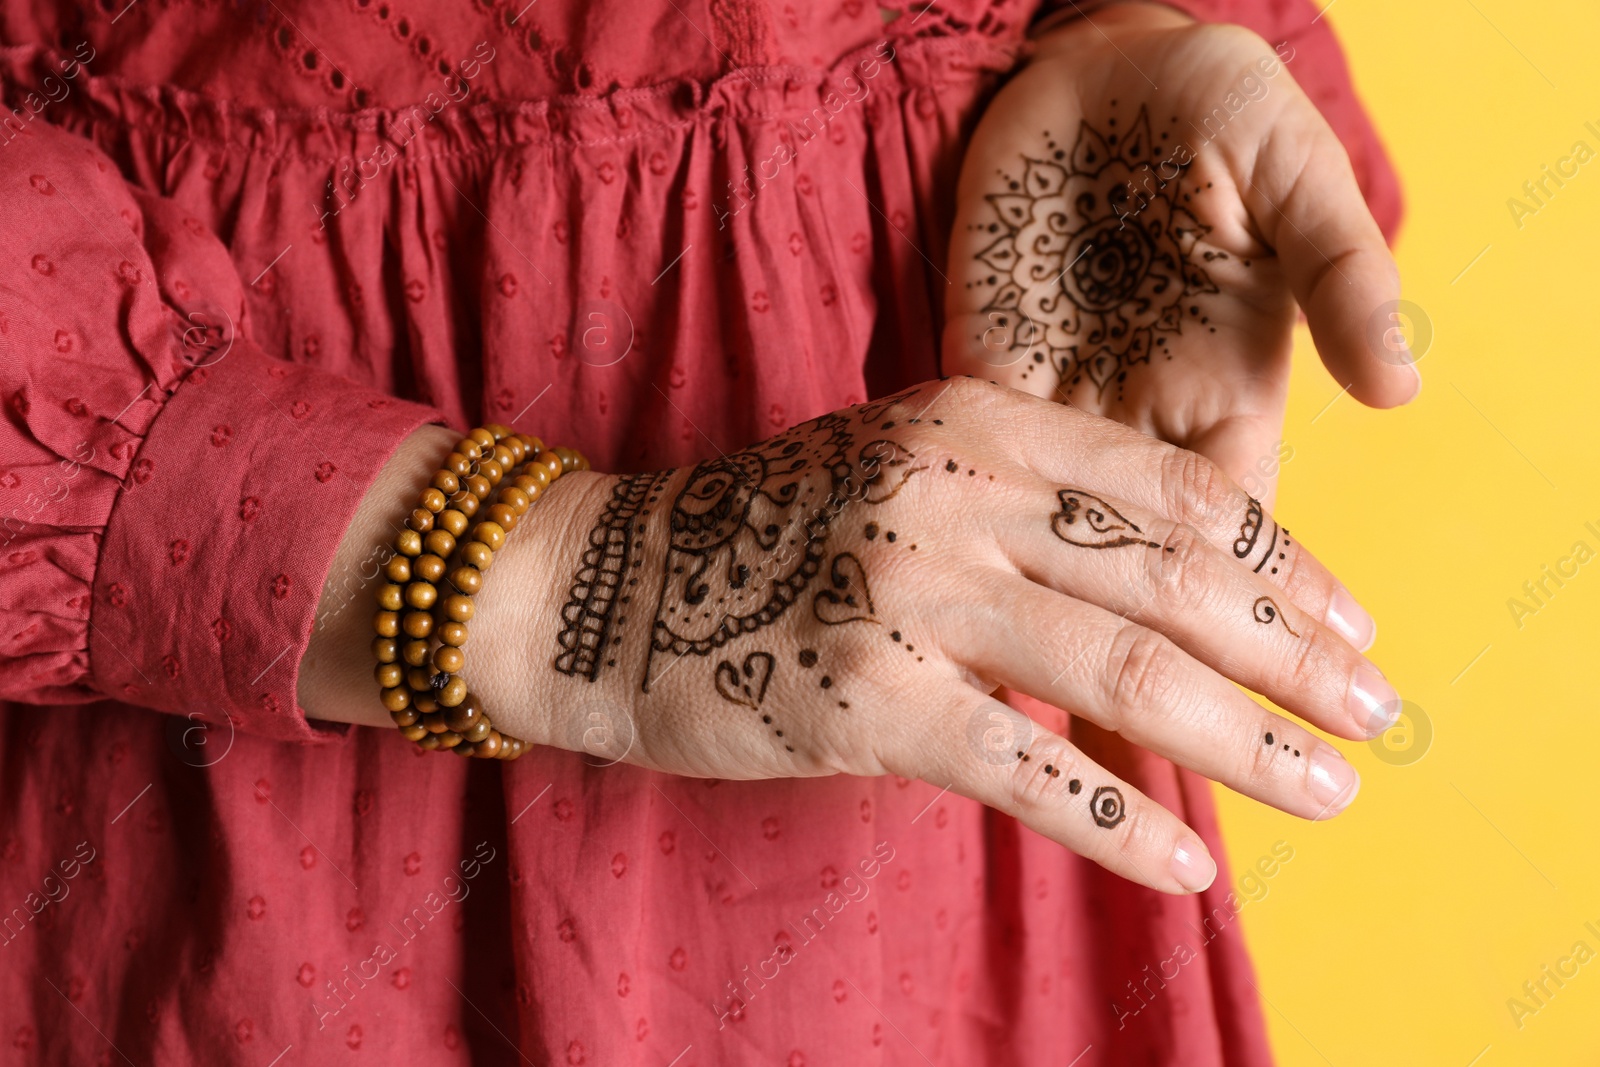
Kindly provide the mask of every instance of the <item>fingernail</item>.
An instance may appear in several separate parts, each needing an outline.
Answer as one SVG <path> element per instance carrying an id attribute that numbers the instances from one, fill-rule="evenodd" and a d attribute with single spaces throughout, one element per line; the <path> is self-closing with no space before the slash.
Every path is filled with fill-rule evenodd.
<path id="1" fill-rule="evenodd" d="M 1192 838 L 1186 838 L 1178 843 L 1172 855 L 1171 870 L 1174 877 L 1187 891 L 1198 893 L 1209 887 L 1215 879 L 1217 868 L 1203 844 Z"/>
<path id="2" fill-rule="evenodd" d="M 1308 788 L 1313 797 L 1324 806 L 1324 816 L 1338 814 L 1351 805 L 1360 789 L 1360 778 L 1355 768 L 1344 759 L 1338 750 L 1327 744 L 1320 744 L 1310 758 Z"/>
<path id="3" fill-rule="evenodd" d="M 1373 666 L 1363 663 L 1354 672 L 1349 691 L 1348 706 L 1357 725 L 1365 729 L 1370 737 L 1375 737 L 1387 730 L 1399 717 L 1400 703 L 1398 693 Z"/>
<path id="4" fill-rule="evenodd" d="M 1376 635 L 1376 623 L 1370 614 L 1363 609 L 1345 587 L 1337 586 L 1326 611 L 1325 622 L 1344 637 L 1352 646 L 1363 652 L 1373 645 Z"/>
<path id="5" fill-rule="evenodd" d="M 1415 387 L 1413 392 L 1409 398 L 1404 402 L 1408 404 L 1416 400 L 1422 389 L 1423 380 L 1419 370 L 1411 359 L 1409 349 L 1407 351 L 1407 360 L 1415 379 Z"/>

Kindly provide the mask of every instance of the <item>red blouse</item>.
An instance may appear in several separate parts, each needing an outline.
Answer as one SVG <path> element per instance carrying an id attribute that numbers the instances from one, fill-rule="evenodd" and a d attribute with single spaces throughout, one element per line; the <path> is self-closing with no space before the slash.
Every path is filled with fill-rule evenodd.
<path id="1" fill-rule="evenodd" d="M 365 489 L 397 443 L 423 422 L 503 421 L 580 447 L 608 471 L 681 465 L 937 372 L 942 262 L 964 137 L 998 79 L 1017 62 L 1036 4 L 941 0 L 927 8 L 744 0 L 457 2 L 439 0 L 58 0 L 0 9 L 0 543 L 0 1059 L 7 1063 L 401 1063 L 720 1064 L 1019 1063 L 1254 1065 L 1270 1062 L 1226 877 L 1198 898 L 1168 898 L 1124 883 L 981 806 L 907 779 L 697 782 L 542 749 L 508 766 L 417 754 L 396 733 L 310 724 L 295 704 L 296 673 L 329 579 L 350 591 L 332 610 L 368 611 L 366 573 L 329 575 L 331 556 Z M 1339 131 L 1380 222 L 1396 224 L 1399 194 L 1325 22 L 1305 0 L 1184 0 L 1196 16 L 1242 22 L 1297 49 L 1293 70 Z M 1205 782 L 1074 721 L 1072 739 L 1220 845 Z M 765 176 L 779 143 L 790 163 Z"/>

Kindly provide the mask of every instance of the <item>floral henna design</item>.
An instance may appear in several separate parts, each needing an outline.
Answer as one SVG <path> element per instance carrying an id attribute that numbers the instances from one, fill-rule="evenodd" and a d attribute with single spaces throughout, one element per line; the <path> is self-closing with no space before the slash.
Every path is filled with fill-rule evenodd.
<path id="1" fill-rule="evenodd" d="M 1185 314 L 1198 318 L 1200 309 L 1186 299 L 1219 291 L 1205 270 L 1193 261 L 1196 244 L 1209 231 L 1182 205 L 1181 177 L 1191 164 L 1166 157 L 1151 137 L 1147 113 L 1141 109 L 1131 128 L 1119 134 L 1112 119 L 1104 133 L 1083 122 L 1070 153 L 1046 134 L 1046 158 L 1024 157 L 1021 177 L 1005 174 L 1006 190 L 986 197 L 995 218 L 974 227 L 995 236 L 974 258 L 989 271 L 968 287 L 984 291 L 983 320 L 989 328 L 977 341 L 986 348 L 997 327 L 1012 354 L 1055 369 L 1064 388 L 1089 380 L 1101 396 L 1112 381 L 1121 382 L 1132 365 L 1148 362 L 1158 350 L 1170 359 L 1169 338 L 1181 334 Z"/>

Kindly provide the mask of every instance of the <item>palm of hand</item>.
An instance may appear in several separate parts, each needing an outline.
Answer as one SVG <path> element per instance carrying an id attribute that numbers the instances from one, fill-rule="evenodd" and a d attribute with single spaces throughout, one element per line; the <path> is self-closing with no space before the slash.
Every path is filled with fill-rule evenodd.
<path id="1" fill-rule="evenodd" d="M 950 257 L 953 291 L 945 337 L 945 370 L 979 375 L 1073 404 L 1211 455 L 1237 476 L 1275 448 L 1286 400 L 1296 296 L 1308 303 L 1325 357 L 1351 375 L 1358 397 L 1378 404 L 1402 399 L 1415 380 L 1408 368 L 1372 362 L 1365 336 L 1367 320 L 1395 288 L 1392 264 L 1339 151 L 1343 173 L 1310 174 L 1332 203 L 1307 206 L 1306 164 L 1338 145 L 1270 47 L 1246 31 L 1216 26 L 1163 27 L 1104 39 L 1081 31 L 1073 46 L 1048 48 L 1001 91 L 978 127 L 964 167 Z M 1317 212 L 1348 210 L 1351 197 L 1360 216 L 1343 221 L 1344 232 Z"/>

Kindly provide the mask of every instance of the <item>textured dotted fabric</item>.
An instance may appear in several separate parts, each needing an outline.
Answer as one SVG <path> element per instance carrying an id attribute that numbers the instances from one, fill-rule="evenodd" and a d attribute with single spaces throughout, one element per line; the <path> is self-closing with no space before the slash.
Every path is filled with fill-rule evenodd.
<path id="1" fill-rule="evenodd" d="M 99 0 L 5 5 L 0 25 L 0 776 L 0 1062 L 22 1064 L 880 1064 L 1260 1065 L 1270 1061 L 1226 876 L 1199 898 L 1173 899 L 1132 887 L 975 804 L 908 780 L 685 781 L 540 750 L 507 767 L 415 752 L 393 732 L 309 725 L 294 703 L 295 676 L 326 580 L 353 590 L 335 610 L 368 611 L 360 576 L 328 575 L 334 546 L 376 470 L 418 424 L 500 420 L 585 450 L 601 470 L 651 470 L 742 447 L 803 419 L 935 375 L 945 243 L 963 140 L 984 100 L 1022 52 L 1035 5 L 943 0 L 935 7 L 742 0 L 583 2 Z M 1386 229 L 1398 220 L 1396 183 L 1352 95 L 1335 42 L 1309 2 L 1190 2 L 1181 6 L 1295 42 L 1295 70 L 1335 124 Z M 1076 722 L 1064 728 L 1092 756 L 1189 820 L 1222 854 L 1205 783 Z"/>

